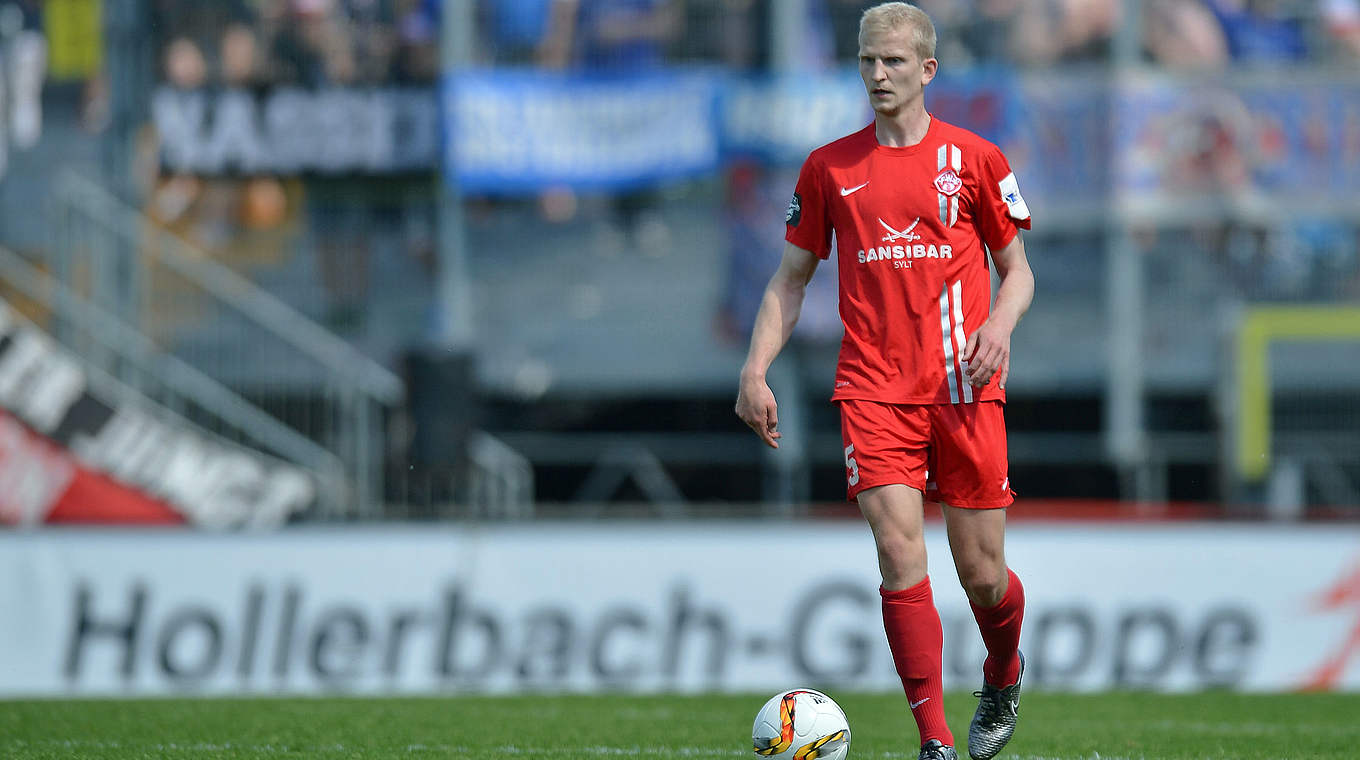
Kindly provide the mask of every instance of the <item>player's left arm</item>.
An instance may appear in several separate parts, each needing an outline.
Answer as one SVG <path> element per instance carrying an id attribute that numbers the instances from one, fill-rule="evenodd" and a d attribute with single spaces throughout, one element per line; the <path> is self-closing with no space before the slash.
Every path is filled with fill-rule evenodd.
<path id="1" fill-rule="evenodd" d="M 1004 390 L 1009 373 L 1011 334 L 1021 318 L 1031 304 L 1035 289 L 1035 281 L 1027 259 L 1021 233 L 1017 230 L 1011 241 L 999 249 L 991 252 L 991 258 L 1000 278 L 1000 286 L 988 319 L 969 336 L 964 354 L 968 362 L 967 376 L 970 383 L 979 388 L 984 386 L 999 372 L 999 387 Z"/>

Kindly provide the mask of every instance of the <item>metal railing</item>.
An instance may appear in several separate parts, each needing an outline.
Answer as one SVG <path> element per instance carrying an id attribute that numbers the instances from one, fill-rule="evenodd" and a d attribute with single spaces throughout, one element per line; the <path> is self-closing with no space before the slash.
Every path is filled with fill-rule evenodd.
<path id="1" fill-rule="evenodd" d="M 395 374 L 254 283 L 173 234 L 150 223 L 145 216 L 89 180 L 69 172 L 58 179 L 51 208 L 52 243 L 48 265 L 67 297 L 54 304 L 52 333 L 92 363 L 214 432 L 244 437 L 306 465 L 295 437 L 281 433 L 280 425 L 332 455 L 342 464 L 348 497 L 324 511 L 330 517 L 379 518 L 384 496 L 385 411 L 403 400 L 405 386 Z M 108 314 L 140 335 L 140 340 L 104 341 L 99 334 L 99 314 Z"/>
<path id="2" fill-rule="evenodd" d="M 66 332 L 77 337 L 75 342 L 88 348 L 92 346 L 115 358 L 122 369 L 122 383 L 110 377 L 104 368 L 93 366 L 91 376 L 111 388 L 134 387 L 149 399 L 188 417 L 211 418 L 217 422 L 206 427 L 227 440 L 271 452 L 302 466 L 319 476 L 322 503 L 344 502 L 344 465 L 334 454 L 264 412 L 229 389 L 178 358 L 160 351 L 148 338 L 104 310 L 76 297 L 72 290 L 12 251 L 0 246 L 0 281 L 55 314 L 62 314 L 67 323 Z"/>
<path id="3" fill-rule="evenodd" d="M 481 517 L 496 519 L 528 519 L 534 516 L 533 466 L 528 459 L 501 440 L 483 431 L 473 431 L 469 443 L 470 476 L 468 500 L 477 510 Z"/>
<path id="4" fill-rule="evenodd" d="M 322 515 L 331 519 L 391 517 L 388 501 L 402 502 L 408 513 L 417 494 L 430 492 L 429 483 L 410 489 L 390 488 L 385 478 L 388 416 L 406 398 L 403 380 L 291 306 L 188 242 L 161 228 L 93 182 L 68 172 L 59 178 L 51 209 L 50 275 L 38 271 L 14 253 L 0 258 L 0 274 L 52 311 L 51 333 L 92 365 L 211 432 L 268 451 L 318 472 L 323 483 Z M 484 431 L 471 431 L 466 486 L 451 484 L 447 490 L 463 494 L 472 513 L 491 519 L 520 519 L 533 516 L 533 467 L 513 449 Z"/>

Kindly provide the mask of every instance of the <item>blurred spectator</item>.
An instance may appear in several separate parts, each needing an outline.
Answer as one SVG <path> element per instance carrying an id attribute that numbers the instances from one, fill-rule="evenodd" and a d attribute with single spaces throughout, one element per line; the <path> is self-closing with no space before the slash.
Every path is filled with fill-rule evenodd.
<path id="1" fill-rule="evenodd" d="M 772 0 L 714 0 L 713 5 L 706 9 L 708 20 L 707 24 L 687 22 L 687 28 L 708 28 L 714 41 L 713 58 L 729 68 L 739 71 L 759 71 L 769 68 L 771 57 L 771 47 L 768 32 Z"/>
<path id="2" fill-rule="evenodd" d="M 47 79 L 60 87 L 64 85 L 79 86 L 76 108 L 80 116 L 79 123 L 87 132 L 98 133 L 107 125 L 109 116 L 106 81 L 104 74 L 104 40 L 100 6 L 102 0 L 18 0 L 8 0 L 13 7 L 25 8 L 26 27 L 46 45 Z M 63 99 L 78 90 L 61 88 L 66 91 L 56 97 Z"/>
<path id="3" fill-rule="evenodd" d="M 153 178 L 154 186 L 147 200 L 146 212 L 152 220 L 183 235 L 195 243 L 210 247 L 219 242 L 227 233 L 229 214 L 223 210 L 227 193 L 223 188 L 224 183 L 211 183 L 187 173 L 178 173 L 162 178 Z M 201 17 L 218 18 L 211 10 L 162 2 L 160 8 L 169 39 L 162 53 L 163 76 L 166 83 L 180 90 L 195 90 L 207 86 L 211 80 L 208 61 L 201 40 L 209 39 L 209 32 L 200 22 Z M 233 42 L 233 65 L 239 65 L 239 47 Z M 240 26 L 237 14 L 229 14 L 234 20 L 227 26 L 229 30 Z M 192 11 L 203 11 L 202 16 Z"/>
<path id="4" fill-rule="evenodd" d="M 1007 48 L 1012 59 L 1023 66 L 1047 66 L 1059 63 L 1101 62 L 1109 60 L 1112 35 L 1119 18 L 1118 0 L 1044 0 L 1043 2 L 1027 3 L 1011 14 L 1011 34 Z"/>
<path id="5" fill-rule="evenodd" d="M 151 27 L 161 35 L 160 57 L 166 81 L 176 87 L 187 89 L 202 87 L 219 81 L 215 71 L 220 57 L 219 50 L 225 31 L 238 27 L 249 28 L 255 19 L 252 9 L 242 0 L 153 0 Z"/>
<path id="6" fill-rule="evenodd" d="M 9 144 L 23 151 L 37 144 L 42 132 L 42 91 L 47 69 L 47 44 L 42 25 L 42 10 L 36 0 L 24 0 L 0 5 L 0 176 L 3 172 L 5 157 Z"/>
<path id="7" fill-rule="evenodd" d="M 356 80 L 368 84 L 378 84 L 390 80 L 392 72 L 392 61 L 398 38 L 393 3 L 389 0 L 343 0 L 343 8 L 339 9 L 341 23 L 349 27 L 348 33 L 356 68 Z M 432 41 L 438 41 L 436 34 Z"/>
<path id="8" fill-rule="evenodd" d="M 30 29 L 43 32 L 50 48 L 49 75 L 53 80 L 67 82 L 88 81 L 97 75 L 103 63 L 104 41 L 101 20 L 101 0 L 19 0 L 18 7 L 33 8 Z"/>
<path id="9" fill-rule="evenodd" d="M 227 87 L 236 88 L 244 88 L 251 87 L 259 83 L 262 68 L 255 33 L 249 26 L 235 22 L 224 31 L 221 41 L 220 49 L 222 80 Z"/>
<path id="10" fill-rule="evenodd" d="M 947 70 L 954 70 L 971 65 L 980 57 L 969 45 L 970 38 L 968 27 L 981 21 L 975 2 L 954 2 L 950 0 L 922 0 L 919 4 L 935 22 L 937 33 L 936 57 Z M 854 39 L 856 35 L 852 32 L 848 38 Z"/>
<path id="11" fill-rule="evenodd" d="M 1107 60 L 1114 30 L 1119 22 L 1121 0 L 917 0 L 916 4 L 928 13 L 936 25 L 937 39 L 936 56 L 947 69 L 953 71 L 981 64 L 1038 66 Z M 820 7 L 824 2 L 831 36 L 836 43 L 835 58 L 842 62 L 853 62 L 857 57 L 857 38 L 859 19 L 866 7 L 873 4 L 864 0 L 814 0 L 813 6 Z"/>
<path id="12" fill-rule="evenodd" d="M 1199 0 L 1151 0 L 1144 8 L 1143 42 L 1146 53 L 1153 62 L 1173 68 L 1214 68 L 1224 66 L 1228 60 L 1227 41 L 1217 20 Z"/>
<path id="13" fill-rule="evenodd" d="M 1245 62 L 1302 61 L 1308 54 L 1302 20 L 1288 9 L 1281 0 L 1206 0 L 1206 4 L 1222 26 L 1232 60 Z"/>
<path id="14" fill-rule="evenodd" d="M 207 64 L 202 51 L 198 45 L 187 37 L 178 37 L 172 41 L 166 49 L 164 62 L 166 81 L 173 86 L 180 89 L 197 89 L 207 84 Z"/>
<path id="15" fill-rule="evenodd" d="M 677 0 L 559 0 L 563 5 L 559 17 L 564 24 L 574 59 L 582 66 L 599 71 L 631 71 L 660 65 L 664 61 L 667 48 L 682 32 L 681 23 L 683 18 Z"/>
<path id="16" fill-rule="evenodd" d="M 267 34 L 272 37 L 269 47 L 272 81 L 279 84 L 294 84 L 313 89 L 328 84 L 349 84 L 356 78 L 357 68 L 347 27 L 337 16 L 331 0 L 292 0 L 284 4 L 276 1 L 271 4 L 271 11 L 266 17 Z"/>
<path id="17" fill-rule="evenodd" d="M 672 60 L 681 61 L 717 62 L 736 70 L 745 70 L 762 67 L 768 59 L 768 36 L 770 0 L 685 0 L 679 8 L 683 17 L 679 22 L 685 33 L 677 37 L 668 54 Z"/>
<path id="18" fill-rule="evenodd" d="M 486 37 L 487 48 L 482 57 L 494 64 L 513 65 L 537 64 L 546 68 L 564 68 L 571 59 L 570 43 L 571 21 L 567 15 L 576 13 L 576 2 L 565 2 L 561 0 L 522 0 L 516 3 L 491 0 L 482 4 L 480 24 L 489 31 Z"/>
<path id="19" fill-rule="evenodd" d="M 1360 3 L 1355 0 L 1323 0 L 1321 9 L 1323 25 L 1327 35 L 1333 44 L 1334 50 L 1340 57 L 1352 60 L 1360 59 Z"/>
<path id="20" fill-rule="evenodd" d="M 162 57 L 172 48 L 185 49 L 184 40 L 196 47 L 205 61 L 205 84 L 236 83 L 243 85 L 289 84 L 312 88 L 328 85 L 373 84 L 410 81 L 431 82 L 438 74 L 441 0 L 182 0 L 154 0 L 153 27 L 159 32 Z"/>
<path id="21" fill-rule="evenodd" d="M 395 0 L 396 48 L 394 53 L 393 78 L 400 82 L 431 82 L 438 76 L 441 21 L 441 0 Z"/>

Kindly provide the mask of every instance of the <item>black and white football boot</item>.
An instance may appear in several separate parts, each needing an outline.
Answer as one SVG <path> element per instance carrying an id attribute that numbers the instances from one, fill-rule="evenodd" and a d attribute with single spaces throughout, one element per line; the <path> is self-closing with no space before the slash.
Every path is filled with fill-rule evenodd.
<path id="1" fill-rule="evenodd" d="M 969 727 L 968 753 L 972 760 L 989 760 L 997 755 L 1012 737 L 1017 721 L 1018 707 L 1025 664 L 1023 653 L 1019 653 L 1020 667 L 1016 682 L 1012 685 L 1000 688 L 984 683 L 983 689 L 972 694 L 981 700 Z"/>
<path id="2" fill-rule="evenodd" d="M 954 747 L 945 745 L 938 740 L 932 739 L 923 744 L 919 752 L 918 760 L 957 760 L 958 756 Z"/>

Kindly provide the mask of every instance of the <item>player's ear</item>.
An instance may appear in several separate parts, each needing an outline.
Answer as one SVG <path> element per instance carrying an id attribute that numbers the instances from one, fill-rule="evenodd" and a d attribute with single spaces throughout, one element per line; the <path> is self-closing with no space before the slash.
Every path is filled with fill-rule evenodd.
<path id="1" fill-rule="evenodd" d="M 924 86 L 930 83 L 936 75 L 938 68 L 938 61 L 934 58 L 930 58 L 923 61 L 922 78 L 922 85 Z"/>

